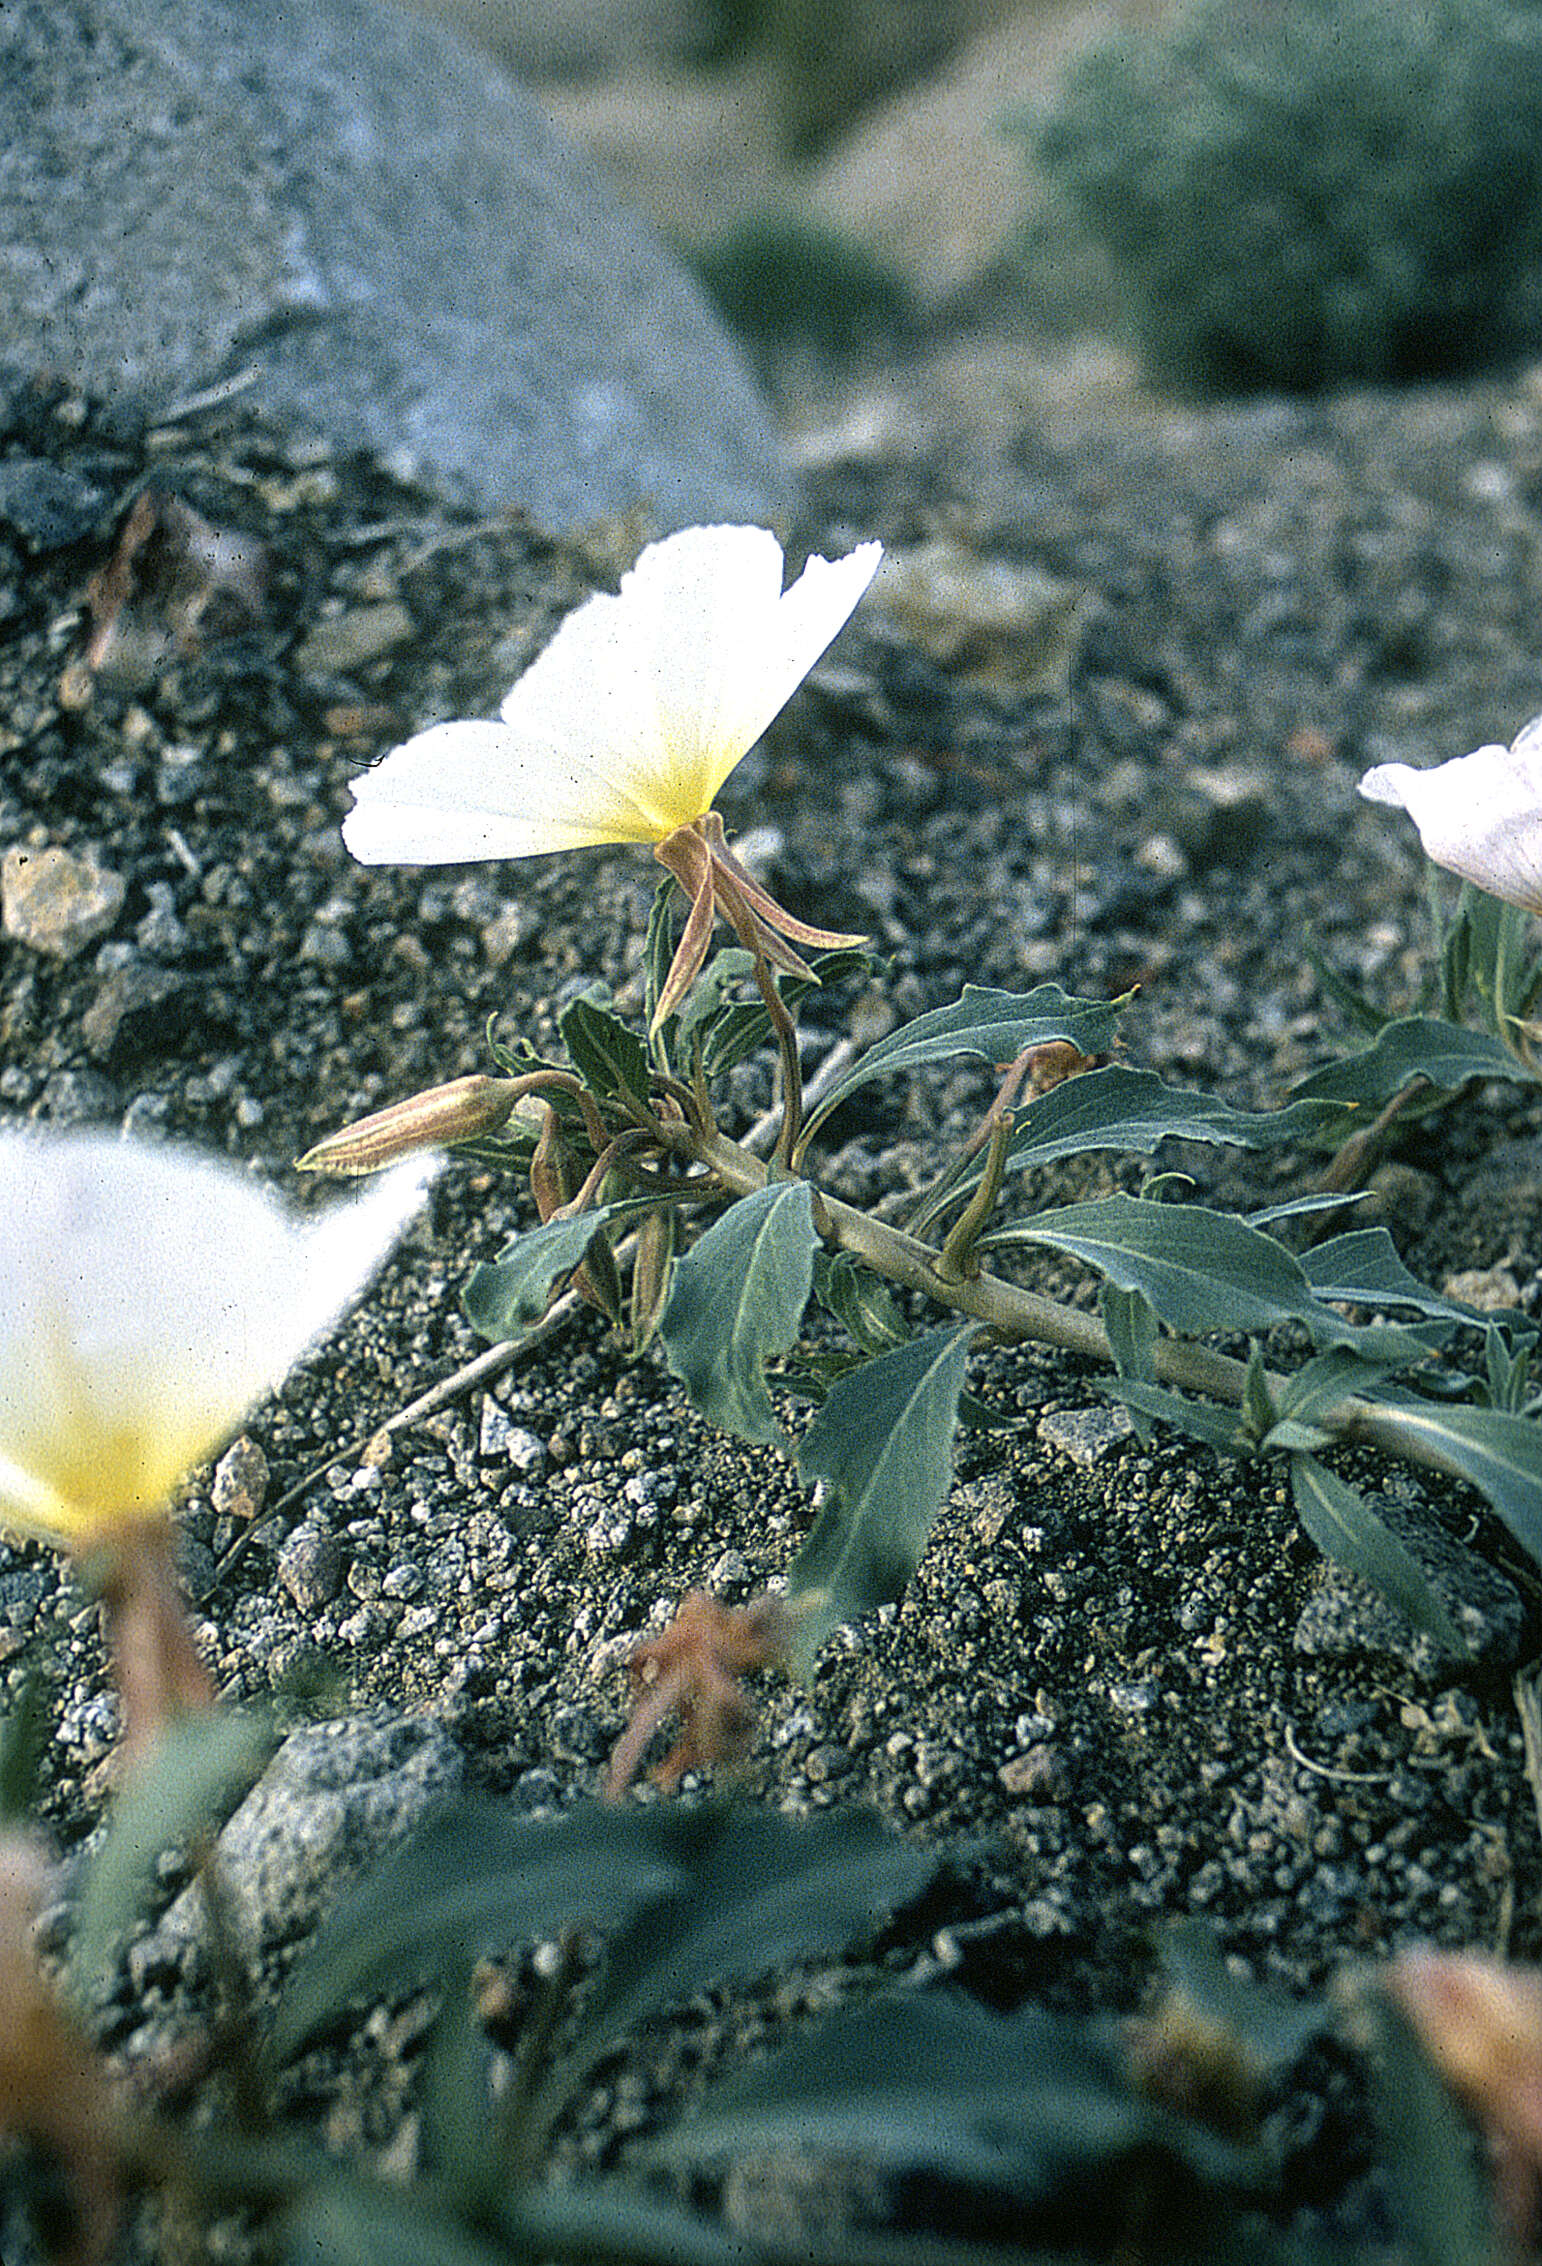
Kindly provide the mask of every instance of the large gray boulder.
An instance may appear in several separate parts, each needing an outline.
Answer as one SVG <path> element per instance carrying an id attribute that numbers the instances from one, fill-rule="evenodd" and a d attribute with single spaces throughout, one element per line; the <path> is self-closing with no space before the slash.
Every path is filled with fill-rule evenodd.
<path id="1" fill-rule="evenodd" d="M 773 515 L 791 496 L 770 419 L 723 333 L 678 267 L 497 68 L 439 27 L 372 0 L 18 0 L 0 10 L 0 355 L 160 407 L 250 372 L 243 399 L 345 446 L 365 446 L 488 507 L 517 502 L 554 529 L 641 505 L 665 528 L 700 519 Z"/>

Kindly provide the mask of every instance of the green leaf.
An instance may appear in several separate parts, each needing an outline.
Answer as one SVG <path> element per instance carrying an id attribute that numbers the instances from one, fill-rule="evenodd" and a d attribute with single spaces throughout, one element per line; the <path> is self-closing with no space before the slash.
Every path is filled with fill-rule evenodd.
<path id="1" fill-rule="evenodd" d="M 1251 1225 L 1261 1228 L 1270 1227 L 1282 1221 L 1342 1211 L 1366 1199 L 1370 1191 L 1351 1191 L 1342 1193 L 1336 1192 L 1301 1196 L 1253 1211 L 1246 1215 Z"/>
<path id="2" fill-rule="evenodd" d="M 866 1355 L 879 1354 L 908 1341 L 913 1333 L 890 1292 L 879 1277 L 847 1252 L 830 1253 L 821 1247 L 814 1255 L 814 1292 L 820 1301 Z"/>
<path id="3" fill-rule="evenodd" d="M 650 1074 L 647 1053 L 638 1036 L 591 992 L 575 997 L 558 1016 L 558 1026 L 574 1067 L 586 1087 L 602 1102 L 625 1093 L 645 1104 L 649 1093 Z"/>
<path id="4" fill-rule="evenodd" d="M 1481 2170 L 1470 2125 L 1419 2044 L 1405 2016 L 1384 1992 L 1371 1990 L 1361 2002 L 1362 2022 L 1372 2033 L 1373 2104 L 1389 2204 L 1407 2239 L 1407 2254 L 1414 2266 L 1501 2266 L 1510 2253 L 1492 2236 L 1494 2208 L 1490 2187 Z"/>
<path id="5" fill-rule="evenodd" d="M 462 1293 L 462 1308 L 475 1329 L 495 1343 L 512 1338 L 543 1317 L 555 1286 L 582 1265 L 594 1240 L 610 1222 L 628 1219 L 650 1208 L 653 1198 L 639 1198 L 598 1205 L 573 1218 L 554 1219 L 514 1238 L 495 1262 L 477 1264 Z"/>
<path id="6" fill-rule="evenodd" d="M 781 1180 L 735 1202 L 677 1263 L 657 1331 L 671 1369 L 682 1380 L 695 1406 L 711 1420 L 753 1442 L 774 1442 L 781 1437 L 763 1375 L 765 1362 L 785 1354 L 795 1341 L 810 1294 L 817 1237 L 812 1224 L 812 1193 L 804 1180 Z"/>
<path id="7" fill-rule="evenodd" d="M 1100 1311 L 1120 1377 L 1153 1384 L 1156 1380 L 1154 1354 L 1160 1327 L 1149 1300 L 1139 1290 L 1127 1290 L 1105 1280 L 1100 1292 Z"/>
<path id="8" fill-rule="evenodd" d="M 1490 1406 L 1516 1414 L 1524 1409 L 1528 1395 L 1532 1348 L 1526 1344 L 1514 1349 L 1502 1328 L 1491 1322 L 1484 1332 L 1485 1367 Z"/>
<path id="9" fill-rule="evenodd" d="M 1277 1412 L 1274 1405 L 1261 1348 L 1254 1344 L 1249 1348 L 1239 1413 L 1241 1429 L 1256 1444 L 1265 1438 L 1275 1423 Z"/>
<path id="10" fill-rule="evenodd" d="M 1408 1307 L 1433 1318 L 1481 1326 L 1483 1318 L 1472 1308 L 1438 1294 L 1419 1281 L 1404 1264 L 1386 1227 L 1376 1227 L 1350 1231 L 1326 1240 L 1302 1254 L 1301 1267 L 1317 1295 L 1325 1300 L 1369 1307 Z"/>
<path id="11" fill-rule="evenodd" d="M 1156 1383 L 1155 1348 L 1159 1335 L 1159 1323 L 1149 1301 L 1141 1292 L 1125 1290 L 1105 1280 L 1100 1289 L 1100 1312 L 1120 1378 L 1149 1385 Z M 1132 1410 L 1136 1431 L 1143 1446 L 1149 1444 L 1150 1432 L 1143 1412 Z"/>
<path id="12" fill-rule="evenodd" d="M 1524 1081 L 1529 1074 L 1496 1036 L 1434 1018 L 1404 1018 L 1385 1026 L 1367 1049 L 1315 1071 L 1293 1089 L 1292 1101 L 1324 1100 L 1348 1103 L 1375 1113 L 1413 1080 L 1425 1077 L 1440 1095 L 1451 1095 L 1478 1078 Z"/>
<path id="13" fill-rule="evenodd" d="M 1008 1150 L 1009 1165 L 1025 1169 L 1091 1150 L 1112 1148 L 1149 1156 L 1169 1138 L 1257 1150 L 1311 1140 L 1342 1116 L 1342 1104 L 1310 1101 L 1263 1113 L 1238 1111 L 1211 1095 L 1170 1087 L 1153 1073 L 1117 1065 L 1072 1076 L 1035 1099 L 1018 1113 Z"/>
<path id="14" fill-rule="evenodd" d="M 518 2246 L 516 2260 L 577 2259 L 586 2265 L 635 2266 L 752 2266 L 744 2236 L 667 2195 L 652 2191 L 625 2177 L 603 2176 L 578 2183 L 553 2184 L 515 2194 L 499 2216 L 507 2237 Z M 757 2233 L 752 2265 L 765 2266 L 768 2254 Z M 807 2246 L 802 2244 L 799 2266 L 808 2259 Z M 515 2266 L 508 2253 L 501 2254 L 505 2266 Z"/>
<path id="15" fill-rule="evenodd" d="M 70 1958 L 70 1989 L 77 2002 L 89 2005 L 106 1987 L 121 1940 L 144 1914 L 152 1898 L 160 1855 L 203 1834 L 214 1835 L 263 1770 L 277 1742 L 273 1728 L 264 1714 L 225 1708 L 194 1711 L 171 1719 L 150 1751 L 126 1777 L 111 1808 L 105 1838 L 88 1865 Z"/>
<path id="16" fill-rule="evenodd" d="M 935 1871 L 935 1859 L 903 1842 L 873 1814 L 859 1809 L 830 1810 L 802 1823 L 712 1805 L 684 1813 L 693 1821 L 691 1856 L 675 1889 L 632 1916 L 610 1936 L 597 1983 L 585 2001 L 578 2035 L 543 2088 L 536 2119 L 538 2131 L 567 2104 L 598 2060 L 647 2018 L 685 2002 L 699 1990 L 737 1978 L 768 1974 L 790 1962 L 842 1951 L 922 1891 Z"/>
<path id="17" fill-rule="evenodd" d="M 651 1044 L 660 1068 L 667 1072 L 671 1069 L 670 1051 L 666 1041 L 666 1031 L 653 1029 L 653 1016 L 675 952 L 671 914 L 677 887 L 672 878 L 666 878 L 657 888 L 651 910 L 643 951 L 645 990 L 644 1023 L 652 1034 Z"/>
<path id="18" fill-rule="evenodd" d="M 701 1043 L 704 1070 L 709 1077 L 720 1077 L 770 1039 L 770 1018 L 754 981 L 754 958 L 740 947 L 720 949 L 693 986 L 675 1020 L 675 1049 L 681 1061 L 688 1063 L 695 1044 Z M 875 973 L 883 964 L 863 949 L 844 948 L 817 956 L 810 963 L 810 978 L 783 973 L 774 979 L 783 1002 L 793 1011 L 811 991 L 849 979 L 852 975 Z M 736 996 L 751 986 L 753 997 Z"/>
<path id="19" fill-rule="evenodd" d="M 1081 1260 L 1125 1290 L 1140 1290 L 1169 1329 L 1185 1334 L 1219 1331 L 1263 1332 L 1284 1321 L 1303 1323 L 1317 1342 L 1369 1342 L 1390 1348 L 1393 1333 L 1358 1331 L 1320 1301 L 1294 1254 L 1240 1218 L 1189 1204 L 1152 1204 L 1122 1193 L 1109 1198 L 1041 1213 L 1025 1221 L 1007 1223 L 981 1238 L 981 1248 L 1014 1242 L 1044 1245 Z M 1422 1352 L 1414 1340 L 1407 1340 L 1409 1359 Z"/>
<path id="20" fill-rule="evenodd" d="M 1144 2101 L 1086 2027 L 1029 2006 L 1001 2016 L 953 1994 L 894 1993 L 838 2013 L 796 2042 L 714 2088 L 700 2108 L 641 2149 L 642 2158 L 688 2173 L 759 2154 L 854 2159 L 900 2181 L 921 2175 L 966 2191 L 985 2208 L 1017 2217 L 1022 2240 L 1063 2227 L 1067 2210 L 1088 2253 L 1118 2246 L 1126 2229 L 1131 2181 L 1160 2183 L 1164 2234 L 1189 2215 L 1192 2223 L 1216 2188 L 1246 2193 L 1259 2177 L 1255 2156 Z"/>
<path id="21" fill-rule="evenodd" d="M 789 1597 L 810 1602 L 798 1626 L 797 1658 L 804 1673 L 829 1630 L 901 1595 L 918 1564 L 952 1479 L 952 1442 L 970 1342 L 977 1324 L 936 1329 L 876 1358 L 835 1385 L 798 1445 L 797 1466 L 805 1482 L 824 1481 L 830 1491 L 789 1573 Z"/>
<path id="22" fill-rule="evenodd" d="M 1532 917 L 1519 907 L 1489 896 L 1469 882 L 1464 884 L 1442 951 L 1443 992 L 1448 1012 L 1455 1001 L 1457 1021 L 1468 988 L 1476 991 L 1490 1027 L 1500 1039 L 1529 1008 L 1538 980 L 1538 960 L 1531 949 Z"/>
<path id="23" fill-rule="evenodd" d="M 41 1766 L 49 1744 L 50 1730 L 42 1677 L 34 1670 L 24 1673 L 7 1714 L 0 1723 L 0 1827 L 31 1821 L 41 1790 Z"/>
<path id="24" fill-rule="evenodd" d="M 1132 1379 L 1106 1380 L 1102 1389 L 1134 1410 L 1161 1420 L 1222 1453 L 1240 1455 L 1248 1452 L 1252 1444 L 1243 1432 L 1237 1412 L 1206 1402 L 1194 1400 L 1162 1387 Z"/>
<path id="25" fill-rule="evenodd" d="M 1077 1154 L 1109 1149 L 1150 1156 L 1169 1139 L 1259 1149 L 1312 1140 L 1344 1117 L 1342 1103 L 1308 1102 L 1264 1114 L 1236 1111 L 1213 1096 L 1170 1087 L 1153 1073 L 1117 1065 L 1069 1077 L 1018 1110 L 1007 1154 L 1008 1169 L 1028 1170 Z M 911 1219 L 911 1231 L 920 1234 L 942 1210 L 963 1201 L 980 1182 L 984 1164 L 978 1157 L 945 1179 Z"/>
<path id="26" fill-rule="evenodd" d="M 1542 1565 L 1542 1429 L 1536 1420 L 1496 1409 L 1442 1405 L 1388 1394 L 1379 1405 L 1395 1410 L 1400 1424 L 1417 1433 L 1431 1462 L 1473 1485 L 1483 1494 L 1514 1537 L 1535 1561 Z"/>
<path id="27" fill-rule="evenodd" d="M 763 1002 L 758 998 L 725 1004 L 706 1034 L 703 1053 L 704 1067 L 709 1077 L 720 1077 L 770 1039 L 770 1019 Z M 789 1009 L 794 1009 L 812 990 L 876 971 L 882 964 L 864 950 L 846 948 L 818 956 L 809 963 L 814 981 L 786 973 L 776 978 L 778 989 Z"/>
<path id="28" fill-rule="evenodd" d="M 1052 983 L 1025 995 L 967 985 L 956 1004 L 923 1014 L 873 1046 L 824 1099 L 805 1125 L 805 1140 L 837 1108 L 870 1080 L 970 1053 L 993 1063 L 1009 1063 L 1027 1047 L 1063 1040 L 1092 1055 L 1105 1049 L 1114 1038 L 1122 1002 L 1073 999 Z"/>
<path id="29" fill-rule="evenodd" d="M 1287 1380 L 1279 1395 L 1277 1413 L 1280 1419 L 1307 1425 L 1345 1400 L 1364 1393 L 1377 1385 L 1398 1360 L 1370 1360 L 1352 1348 L 1336 1347 L 1309 1360 Z M 1272 1436 L 1264 1441 L 1265 1446 L 1284 1445 Z"/>
<path id="30" fill-rule="evenodd" d="M 288 1980 L 269 2050 L 280 2062 L 359 2001 L 403 1996 L 430 1977 L 463 1973 L 478 1959 L 574 1926 L 617 1919 L 678 1889 L 696 1844 L 690 1830 L 677 1830 L 682 1813 L 581 1805 L 555 1820 L 527 1819 L 489 1802 L 468 1800 L 445 1807 L 389 1853 L 330 1913 Z"/>
<path id="31" fill-rule="evenodd" d="M 282 2266 L 513 2266 L 505 2243 L 474 2233 L 463 2224 L 448 2196 L 438 2201 L 421 2186 L 336 2173 L 308 2189 L 279 2221 L 277 2254 Z"/>
<path id="32" fill-rule="evenodd" d="M 1335 1002 L 1352 1022 L 1369 1034 L 1374 1034 L 1393 1018 L 1378 1008 L 1352 985 L 1329 963 L 1315 937 L 1308 931 L 1303 940 L 1304 952 L 1326 995 Z"/>
<path id="33" fill-rule="evenodd" d="M 727 1009 L 734 994 L 753 977 L 753 955 L 740 947 L 725 947 L 715 954 L 692 987 L 674 1019 L 675 1046 L 681 1063 L 689 1065 L 698 1037 L 704 1048 L 709 1031 Z"/>
<path id="34" fill-rule="evenodd" d="M 1402 1613 L 1409 1623 L 1455 1657 L 1465 1657 L 1468 1651 L 1449 1615 L 1414 1556 L 1358 1492 L 1308 1454 L 1291 1457 L 1294 1504 L 1304 1530 L 1323 1553 L 1365 1580 Z"/>
<path id="35" fill-rule="evenodd" d="M 1177 1920 L 1164 1934 L 1160 1946 L 1163 1964 L 1174 1986 L 1205 2019 L 1227 2033 L 1241 2046 L 1259 2079 L 1277 2080 L 1287 2074 L 1310 2044 L 1334 2027 L 1327 2005 L 1318 2000 L 1289 1998 L 1281 1992 L 1235 1975 L 1214 1929 L 1201 1919 Z"/>
<path id="36" fill-rule="evenodd" d="M 438 2176 L 459 2197 L 489 2201 L 499 2183 L 489 2133 L 492 2109 L 490 2040 L 473 2003 L 471 1962 L 463 1960 L 457 1970 L 439 1974 L 444 1998 L 430 2033 L 419 2090 L 419 2170 Z"/>

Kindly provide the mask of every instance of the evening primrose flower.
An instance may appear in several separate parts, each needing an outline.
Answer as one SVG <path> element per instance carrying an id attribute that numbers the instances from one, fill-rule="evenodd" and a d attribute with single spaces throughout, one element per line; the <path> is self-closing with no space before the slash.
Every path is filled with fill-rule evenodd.
<path id="1" fill-rule="evenodd" d="M 1405 809 L 1417 825 L 1428 858 L 1490 894 L 1534 913 L 1542 913 L 1542 716 L 1528 723 L 1509 749 L 1493 744 L 1425 771 L 1402 764 L 1380 765 L 1361 778 L 1359 792 L 1370 800 Z"/>
<path id="2" fill-rule="evenodd" d="M 291 1220 L 273 1198 L 232 1167 L 177 1151 L 98 1135 L 11 1129 L 0 1135 L 0 1524 L 79 1552 L 112 1543 L 158 1521 L 180 1478 L 223 1443 L 252 1402 L 273 1386 L 365 1285 L 418 1205 L 428 1173 L 419 1164 L 397 1168 L 360 1198 L 307 1222 Z"/>
<path id="3" fill-rule="evenodd" d="M 535 856 L 581 847 L 647 843 L 691 899 L 691 912 L 658 1003 L 659 1020 L 677 1007 L 704 962 L 715 914 L 720 912 L 748 949 L 784 970 L 807 973 L 796 945 L 833 950 L 863 939 L 803 924 L 772 901 L 728 849 L 712 800 L 843 626 L 876 573 L 882 546 L 870 541 L 840 560 L 813 557 L 784 591 L 782 549 L 771 532 L 752 525 L 689 528 L 645 549 L 614 595 L 599 593 L 577 607 L 503 701 L 500 721 L 448 721 L 419 733 L 353 782 L 354 806 L 343 822 L 344 841 L 360 862 L 424 864 Z"/>

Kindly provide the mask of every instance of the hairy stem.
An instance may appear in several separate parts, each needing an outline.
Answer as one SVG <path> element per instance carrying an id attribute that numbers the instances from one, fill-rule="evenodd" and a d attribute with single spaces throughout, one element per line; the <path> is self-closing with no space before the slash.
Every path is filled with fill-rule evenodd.
<path id="1" fill-rule="evenodd" d="M 941 1251 L 822 1192 L 815 1188 L 815 1217 L 821 1234 L 886 1277 L 974 1319 L 1009 1341 L 1030 1340 L 1058 1347 L 1103 1365 L 1114 1366 L 1115 1355 L 1103 1326 L 1094 1315 L 1010 1283 L 987 1272 L 953 1281 L 941 1269 Z M 1454 1467 L 1394 1408 L 1349 1395 L 1334 1407 L 1313 1413 L 1313 1423 L 1342 1443 L 1372 1446 L 1414 1464 L 1449 1473 Z M 1248 1377 L 1246 1363 L 1190 1340 L 1163 1336 L 1153 1348 L 1155 1371 L 1162 1384 L 1240 1407 Z M 768 1167 L 741 1146 L 719 1134 L 706 1141 L 683 1139 L 679 1145 L 709 1167 L 721 1186 L 738 1197 L 766 1186 Z M 1267 1372 L 1264 1380 L 1273 1397 L 1284 1389 L 1287 1379 Z"/>

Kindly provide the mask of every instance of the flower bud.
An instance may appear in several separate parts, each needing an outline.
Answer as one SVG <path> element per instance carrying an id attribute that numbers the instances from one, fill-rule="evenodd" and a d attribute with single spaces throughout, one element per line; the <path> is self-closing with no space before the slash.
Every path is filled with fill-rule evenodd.
<path id="1" fill-rule="evenodd" d="M 471 1074 L 424 1091 L 363 1118 L 324 1139 L 299 1159 L 297 1168 L 356 1178 L 371 1174 L 400 1159 L 429 1148 L 447 1146 L 502 1130 L 519 1100 L 518 1081 Z"/>

